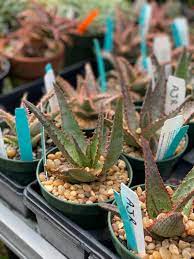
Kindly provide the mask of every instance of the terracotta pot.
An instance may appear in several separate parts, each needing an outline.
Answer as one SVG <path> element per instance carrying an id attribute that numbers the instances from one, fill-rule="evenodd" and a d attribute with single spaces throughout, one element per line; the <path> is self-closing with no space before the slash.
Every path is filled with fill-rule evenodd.
<path id="1" fill-rule="evenodd" d="M 59 71 L 64 65 L 64 56 L 65 48 L 63 43 L 59 42 L 58 41 L 58 46 L 59 46 L 58 50 L 53 57 L 16 57 L 18 56 L 12 57 L 8 56 L 6 57 L 10 60 L 11 66 L 11 73 L 15 76 L 23 79 L 32 80 L 36 79 L 43 76 L 45 72 L 45 66 L 47 63 L 51 63 L 55 71 Z"/>

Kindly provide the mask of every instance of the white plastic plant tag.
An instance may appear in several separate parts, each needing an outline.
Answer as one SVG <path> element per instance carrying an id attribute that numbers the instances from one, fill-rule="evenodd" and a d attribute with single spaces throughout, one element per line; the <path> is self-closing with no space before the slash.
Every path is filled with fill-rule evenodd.
<path id="1" fill-rule="evenodd" d="M 7 157 L 7 155 L 4 143 L 3 136 L 1 128 L 0 129 L 0 157 L 8 158 Z"/>
<path id="2" fill-rule="evenodd" d="M 166 96 L 165 109 L 165 113 L 168 114 L 173 111 L 183 103 L 185 99 L 186 93 L 186 84 L 184 79 L 173 76 L 169 76 L 167 83 Z"/>
<path id="3" fill-rule="evenodd" d="M 154 38 L 153 49 L 155 55 L 157 59 L 160 64 L 167 63 L 171 61 L 171 45 L 169 37 L 166 35 L 161 35 Z"/>
<path id="4" fill-rule="evenodd" d="M 46 69 L 46 73 L 44 77 L 44 82 L 47 93 L 54 89 L 53 85 L 55 82 L 55 77 L 54 72 L 51 65 L 49 64 L 47 64 Z M 59 108 L 58 102 L 56 97 L 55 95 L 53 96 L 49 99 L 49 103 L 51 108 L 51 112 L 56 112 Z"/>
<path id="5" fill-rule="evenodd" d="M 174 35 L 176 47 L 184 46 L 188 46 L 189 44 L 189 27 L 187 19 L 184 17 L 179 17 L 175 19 L 174 20 L 173 24 L 175 27 L 175 35 Z"/>
<path id="6" fill-rule="evenodd" d="M 165 67 L 165 78 L 168 79 L 171 74 L 172 76 L 172 67 L 170 63 L 168 64 L 166 64 Z"/>
<path id="7" fill-rule="evenodd" d="M 182 115 L 179 115 L 170 119 L 166 120 L 161 130 L 156 156 L 156 160 L 158 161 L 162 160 L 172 142 L 175 136 L 182 126 L 184 122 L 184 119 Z"/>
<path id="8" fill-rule="evenodd" d="M 138 254 L 145 255 L 145 247 L 144 234 L 143 225 L 141 208 L 139 200 L 137 194 L 124 184 L 122 182 L 121 187 L 121 198 L 124 206 L 127 212 L 129 220 L 132 224 L 134 232 L 137 248 L 137 250 Z"/>

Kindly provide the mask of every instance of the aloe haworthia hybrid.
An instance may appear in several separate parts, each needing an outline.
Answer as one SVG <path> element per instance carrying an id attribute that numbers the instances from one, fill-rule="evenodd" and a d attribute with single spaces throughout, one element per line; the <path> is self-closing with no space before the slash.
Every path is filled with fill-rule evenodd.
<path id="1" fill-rule="evenodd" d="M 96 79 L 90 64 L 85 64 L 85 77 L 79 75 L 77 78 L 77 83 L 76 90 L 66 81 L 60 77 L 57 77 L 56 81 L 58 85 L 60 85 L 62 90 L 67 98 L 70 106 L 73 112 L 78 119 L 89 120 L 93 121 L 97 120 L 99 112 L 100 114 L 102 103 L 104 108 L 104 112 L 105 112 L 111 109 L 111 103 L 119 97 L 119 95 L 115 90 L 110 89 L 105 93 L 101 93 L 100 87 Z"/>
<path id="2" fill-rule="evenodd" d="M 6 128 L 7 127 L 11 130 L 6 134 L 4 134 L 4 142 L 11 145 L 16 146 L 18 145 L 18 142 L 16 133 L 15 120 L 15 116 L 7 112 L 2 109 L 0 109 L 0 122 L 3 123 L 2 125 L 4 128 L 4 124 L 3 126 L 4 123 Z M 28 118 L 30 131 L 32 144 L 33 147 L 36 147 L 38 143 L 39 143 L 41 138 L 40 127 L 41 124 L 40 123 L 33 114 L 28 114 Z M 49 100 L 53 95 L 55 93 L 51 92 L 42 97 L 42 98 L 37 105 L 38 108 L 47 106 Z M 26 98 L 26 94 L 25 94 L 22 99 L 20 106 L 21 107 L 23 106 L 23 102 Z"/>
<path id="3" fill-rule="evenodd" d="M 122 151 L 122 140 L 123 142 L 122 125 L 123 120 L 122 111 L 122 98 L 118 99 L 113 125 L 110 133 L 104 126 L 104 114 L 102 111 L 98 118 L 98 124 L 92 139 L 86 139 L 85 136 L 74 117 L 72 112 L 69 107 L 66 97 L 61 85 L 56 82 L 55 86 L 54 86 L 60 109 L 61 118 L 62 124 L 60 129 L 46 116 L 36 107 L 28 101 L 25 101 L 25 105 L 32 111 L 42 124 L 50 137 L 58 148 L 62 153 L 67 161 L 60 169 L 63 173 L 67 181 L 74 182 L 89 182 L 97 180 L 98 176 L 106 173 L 108 169 L 116 163 Z M 101 156 L 104 156 L 103 160 L 100 160 Z"/>
<path id="4" fill-rule="evenodd" d="M 153 220 L 152 224 L 147 228 L 145 229 L 147 234 L 151 236 L 155 239 L 169 238 L 177 236 L 181 236 L 185 230 L 185 226 L 183 220 L 184 215 L 188 217 L 191 211 L 194 198 L 194 168 L 190 171 L 186 177 L 174 192 L 172 196 L 170 196 L 167 190 L 161 177 L 156 164 L 148 142 L 146 139 L 142 138 L 141 143 L 142 143 L 145 165 L 145 180 L 146 202 L 146 210 L 149 218 Z M 119 214 L 118 208 L 114 205 L 102 204 L 100 206 L 105 209 L 114 213 Z"/>
<path id="5" fill-rule="evenodd" d="M 154 153 L 156 152 L 158 139 L 157 132 L 163 125 L 166 120 L 175 116 L 178 114 L 183 114 L 185 124 L 189 120 L 194 113 L 194 101 L 192 100 L 192 96 L 187 96 L 184 102 L 175 110 L 168 114 L 165 114 L 166 83 L 165 72 L 165 67 L 157 65 L 158 76 L 156 84 L 154 90 L 152 90 L 152 85 L 150 84 L 147 89 L 142 108 L 140 113 L 137 112 L 134 104 L 131 97 L 130 84 L 130 80 L 131 74 L 130 69 L 130 65 L 124 58 L 120 57 L 115 57 L 113 62 L 119 74 L 120 85 L 124 100 L 125 125 L 124 128 L 124 138 L 127 145 L 136 147 L 137 148 L 141 148 L 141 137 L 143 137 L 150 141 L 151 148 Z M 187 78 L 188 66 L 188 61 L 189 57 L 185 51 L 184 51 L 181 57 L 174 75 L 179 76 L 185 79 Z"/>

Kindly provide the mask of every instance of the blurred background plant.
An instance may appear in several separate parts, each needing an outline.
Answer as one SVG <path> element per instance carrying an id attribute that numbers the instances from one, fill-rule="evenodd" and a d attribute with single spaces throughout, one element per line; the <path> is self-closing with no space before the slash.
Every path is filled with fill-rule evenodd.
<path id="1" fill-rule="evenodd" d="M 9 32 L 10 31 L 15 30 L 18 26 L 18 24 L 17 15 L 27 7 L 28 1 L 26 0 L 0 0 L 0 36 L 1 36 Z"/>

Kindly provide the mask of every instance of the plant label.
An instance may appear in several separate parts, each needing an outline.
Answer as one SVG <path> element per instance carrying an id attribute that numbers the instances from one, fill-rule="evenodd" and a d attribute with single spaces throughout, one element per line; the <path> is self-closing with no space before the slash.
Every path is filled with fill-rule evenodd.
<path id="1" fill-rule="evenodd" d="M 189 125 L 185 125 L 187 126 L 183 126 L 182 129 L 181 127 L 173 139 L 172 142 L 169 147 L 167 151 L 164 156 L 164 159 L 166 159 L 170 157 L 174 154 L 176 150 L 179 145 L 179 144 L 187 132 L 189 127 Z"/>
<path id="2" fill-rule="evenodd" d="M 139 22 L 141 34 L 146 35 L 149 29 L 151 15 L 152 9 L 151 5 L 147 3 L 145 3 L 142 7 L 140 11 L 139 20 Z"/>
<path id="3" fill-rule="evenodd" d="M 189 28 L 188 23 L 186 18 L 182 17 L 177 17 L 179 18 L 174 19 L 174 21 L 172 25 L 172 33 L 174 41 L 176 47 L 187 46 L 189 45 Z"/>
<path id="4" fill-rule="evenodd" d="M 100 77 L 100 84 L 101 92 L 104 93 L 107 91 L 106 75 L 105 71 L 105 67 L 103 58 L 101 52 L 99 41 L 96 39 L 94 39 L 94 45 L 96 57 L 97 61 L 99 77 Z"/>
<path id="5" fill-rule="evenodd" d="M 121 187 L 121 196 L 122 202 L 127 213 L 128 217 L 128 219 L 133 228 L 134 233 L 137 246 L 137 250 L 138 254 L 146 255 L 145 254 L 145 247 L 144 234 L 143 225 L 141 208 L 139 200 L 137 194 L 129 188 L 124 184 L 122 182 Z"/>
<path id="6" fill-rule="evenodd" d="M 137 252 L 137 246 L 134 231 L 132 223 L 130 222 L 128 214 L 126 209 L 122 201 L 120 194 L 115 191 L 114 194 L 115 199 L 120 215 L 123 222 L 124 227 L 126 235 L 127 240 L 127 244 L 130 249 Z"/>
<path id="7" fill-rule="evenodd" d="M 172 118 L 165 121 L 163 126 L 161 130 L 158 146 L 156 156 L 156 160 L 159 161 L 163 159 L 166 153 L 174 138 L 177 133 L 182 126 L 184 122 L 184 119 L 182 115 L 178 115 L 178 116 Z"/>
<path id="8" fill-rule="evenodd" d="M 162 64 L 171 62 L 171 45 L 169 37 L 166 35 L 161 35 L 154 38 L 153 49 L 155 55 L 159 63 Z"/>
<path id="9" fill-rule="evenodd" d="M 16 130 L 19 148 L 20 152 L 21 160 L 26 161 L 33 161 L 32 145 L 31 141 L 30 128 L 29 130 L 28 120 L 25 108 L 17 108 L 16 107 L 15 112 Z"/>
<path id="10" fill-rule="evenodd" d="M 107 52 L 112 52 L 113 48 L 113 44 L 114 28 L 114 22 L 111 16 L 108 16 L 106 20 L 106 29 L 104 41 L 104 51 Z"/>
<path id="11" fill-rule="evenodd" d="M 0 129 L 0 157 L 7 158 L 7 155 L 4 143 L 3 134 L 1 128 Z"/>
<path id="12" fill-rule="evenodd" d="M 77 32 L 82 35 L 83 34 L 88 30 L 88 28 L 91 24 L 96 18 L 96 17 L 100 15 L 100 13 L 98 9 L 94 9 L 90 11 L 90 12 L 84 20 L 79 24 L 78 24 L 77 28 Z"/>
<path id="13" fill-rule="evenodd" d="M 47 64 L 45 68 L 46 72 L 44 78 L 44 82 L 46 90 L 47 93 L 54 89 L 53 85 L 55 82 L 55 77 L 54 72 L 52 68 L 51 64 Z M 51 108 L 51 112 L 53 113 L 59 110 L 59 107 L 57 99 L 55 95 L 53 96 L 49 99 L 49 103 Z"/>
<path id="14" fill-rule="evenodd" d="M 184 79 L 173 76 L 169 76 L 167 83 L 166 96 L 165 109 L 165 113 L 168 114 L 173 111 L 183 103 L 185 99 L 186 93 L 186 84 Z"/>

